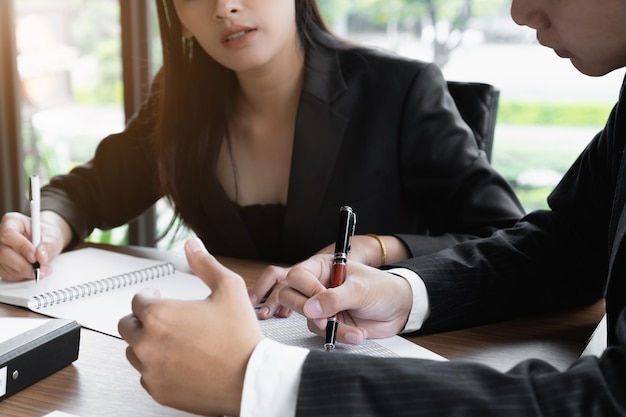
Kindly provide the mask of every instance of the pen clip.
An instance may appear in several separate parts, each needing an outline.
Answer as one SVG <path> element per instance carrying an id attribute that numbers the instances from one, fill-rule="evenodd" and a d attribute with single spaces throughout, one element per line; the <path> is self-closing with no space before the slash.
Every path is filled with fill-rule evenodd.
<path id="1" fill-rule="evenodd" d="M 352 211 L 349 217 L 349 223 L 348 228 L 349 226 L 348 239 L 346 251 L 346 254 L 350 253 L 352 245 L 352 241 L 355 233 L 356 221 L 356 215 L 357 214 Z"/>
<path id="2" fill-rule="evenodd" d="M 355 233 L 356 219 L 356 215 L 350 206 L 344 206 L 340 208 L 338 233 L 335 248 L 335 258 L 346 258 L 351 249 L 352 239 Z"/>
<path id="3" fill-rule="evenodd" d="M 37 175 L 33 175 L 29 177 L 29 201 L 39 201 L 40 191 L 40 185 L 39 176 Z"/>

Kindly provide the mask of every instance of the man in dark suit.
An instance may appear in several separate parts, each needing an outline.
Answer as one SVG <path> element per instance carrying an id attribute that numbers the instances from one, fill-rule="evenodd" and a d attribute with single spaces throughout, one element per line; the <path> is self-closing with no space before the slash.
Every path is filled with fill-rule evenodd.
<path id="1" fill-rule="evenodd" d="M 364 337 L 390 335 L 400 331 L 440 331 L 528 314 L 589 304 L 604 296 L 607 310 L 608 346 L 601 357 L 585 356 L 563 373 L 539 360 L 527 360 L 505 373 L 477 364 L 331 354 L 287 347 L 263 338 L 251 310 L 243 308 L 247 302 L 243 281 L 217 263 L 195 239 L 185 246 L 191 267 L 214 291 L 207 300 L 192 302 L 163 301 L 144 291 L 133 302 L 134 315 L 120 321 L 120 333 L 129 342 L 128 359 L 141 372 L 144 386 L 159 402 L 197 412 L 249 415 L 346 416 L 609 416 L 626 415 L 626 154 L 626 92 L 624 87 L 604 129 L 590 143 L 548 199 L 552 210 L 530 213 L 515 226 L 487 238 L 461 244 L 436 254 L 393 265 L 388 272 L 349 262 L 345 284 L 329 290 L 330 258 L 317 256 L 292 269 L 287 279 L 290 287 L 280 291 L 281 303 L 310 317 L 312 327 L 325 327 L 325 318 L 343 310 L 338 340 L 358 344 Z M 622 0 L 513 0 L 512 13 L 515 22 L 535 28 L 539 41 L 587 75 L 599 76 L 626 65 L 626 3 Z M 187 320 L 191 317 L 202 317 L 202 322 Z"/>

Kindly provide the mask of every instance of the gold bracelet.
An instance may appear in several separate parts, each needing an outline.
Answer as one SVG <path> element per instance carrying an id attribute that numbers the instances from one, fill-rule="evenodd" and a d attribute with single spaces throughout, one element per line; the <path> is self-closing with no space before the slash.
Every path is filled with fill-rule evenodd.
<path id="1" fill-rule="evenodd" d="M 376 234 L 371 233 L 366 236 L 369 236 L 377 240 L 380 246 L 382 252 L 381 261 L 381 265 L 385 264 L 387 260 L 387 251 L 384 242 L 381 237 Z"/>

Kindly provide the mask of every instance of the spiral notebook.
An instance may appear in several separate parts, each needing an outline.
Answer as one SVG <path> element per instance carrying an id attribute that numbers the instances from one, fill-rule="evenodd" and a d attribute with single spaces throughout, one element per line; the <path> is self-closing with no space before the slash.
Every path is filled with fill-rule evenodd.
<path id="1" fill-rule="evenodd" d="M 121 317 L 131 313 L 131 299 L 143 287 L 157 287 L 163 297 L 182 299 L 199 299 L 210 295 L 210 289 L 197 277 L 188 273 L 177 271 L 171 263 L 132 256 L 96 248 L 85 248 L 60 254 L 52 263 L 53 273 L 36 283 L 32 280 L 17 283 L 0 281 L 0 302 L 27 308 L 35 312 L 52 317 L 71 319 L 75 320 L 84 327 L 118 337 L 117 324 Z"/>

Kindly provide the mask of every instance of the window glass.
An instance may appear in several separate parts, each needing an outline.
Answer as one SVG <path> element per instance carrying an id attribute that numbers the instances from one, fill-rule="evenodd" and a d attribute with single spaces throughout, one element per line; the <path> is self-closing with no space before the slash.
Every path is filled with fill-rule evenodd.
<path id="1" fill-rule="evenodd" d="M 99 141 L 108 135 L 122 130 L 124 126 L 119 5 L 117 0 L 15 0 L 16 25 L 17 63 L 22 92 L 22 113 L 26 176 L 38 172 L 44 185 L 52 176 L 66 172 L 76 165 L 91 159 Z M 91 239 L 109 241 L 125 241 L 126 227 L 103 233 L 96 231 Z"/>
<path id="2" fill-rule="evenodd" d="M 353 41 L 390 50 L 402 55 L 438 63 L 446 79 L 454 81 L 474 81 L 492 84 L 500 90 L 500 102 L 491 162 L 513 185 L 526 210 L 547 207 L 546 197 L 584 147 L 603 126 L 618 95 L 624 75 L 623 69 L 598 79 L 582 75 L 566 60 L 560 59 L 549 49 L 538 44 L 533 30 L 515 25 L 510 16 L 510 0 L 487 0 L 483 1 L 461 0 L 318 0 L 324 15 L 336 33 Z"/>

